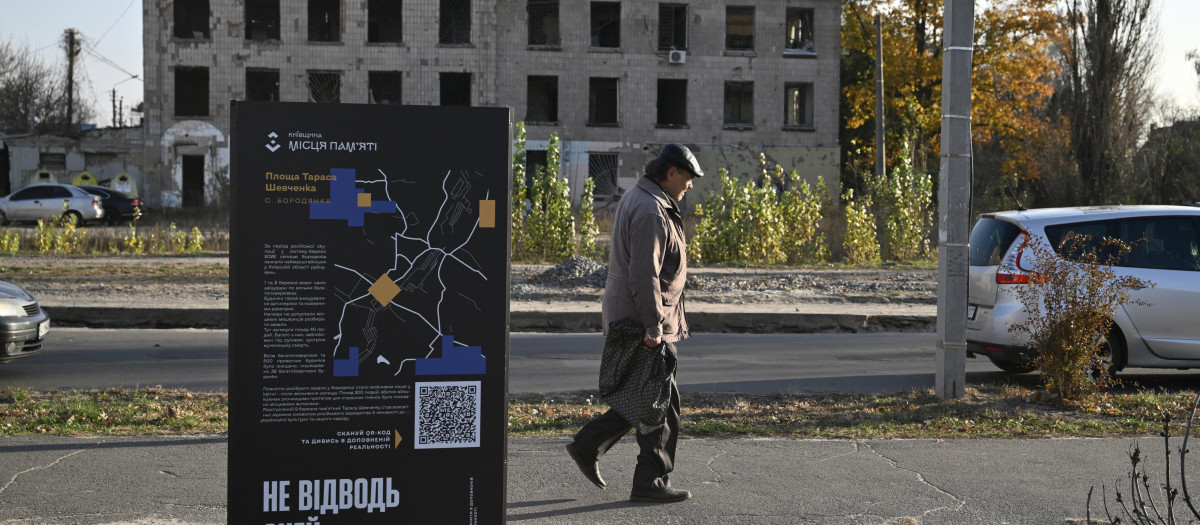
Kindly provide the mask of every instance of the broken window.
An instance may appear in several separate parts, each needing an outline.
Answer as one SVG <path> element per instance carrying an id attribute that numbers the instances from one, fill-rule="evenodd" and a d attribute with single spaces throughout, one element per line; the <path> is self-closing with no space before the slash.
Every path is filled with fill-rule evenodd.
<path id="1" fill-rule="evenodd" d="M 311 71 L 307 71 L 309 94 L 309 101 L 320 103 L 340 103 L 341 72 L 336 71 Z"/>
<path id="2" fill-rule="evenodd" d="M 786 12 L 786 45 L 783 53 L 793 55 L 815 55 L 815 50 L 813 36 L 813 9 L 788 8 Z"/>
<path id="3" fill-rule="evenodd" d="M 439 23 L 439 44 L 470 44 L 471 20 L 470 0 L 440 0 Z"/>
<path id="4" fill-rule="evenodd" d="M 279 101 L 279 83 L 280 75 L 278 69 L 251 69 L 247 68 L 245 74 L 245 99 L 251 101 Z"/>
<path id="5" fill-rule="evenodd" d="M 618 106 L 617 87 L 617 78 L 589 78 L 589 97 L 588 124 L 595 125 L 614 125 L 618 123 L 617 110 Z"/>
<path id="6" fill-rule="evenodd" d="M 528 24 L 528 46 L 548 46 L 557 47 L 561 46 L 559 7 L 559 0 L 527 0 Z"/>
<path id="7" fill-rule="evenodd" d="M 750 51 L 754 49 L 754 22 L 755 8 L 751 6 L 726 6 L 726 42 L 725 46 L 727 50 Z"/>
<path id="8" fill-rule="evenodd" d="M 658 50 L 670 50 L 674 49 L 683 50 L 687 49 L 687 25 L 686 21 L 687 13 L 687 4 L 659 4 L 658 43 Z"/>
<path id="9" fill-rule="evenodd" d="M 529 76 L 527 80 L 527 111 L 525 120 L 531 122 L 558 122 L 558 78 L 554 76 Z"/>
<path id="10" fill-rule="evenodd" d="M 308 42 L 340 42 L 341 16 L 341 0 L 308 0 Z"/>
<path id="11" fill-rule="evenodd" d="M 183 117 L 209 116 L 209 69 L 205 67 L 187 67 L 177 66 L 174 71 L 175 115 Z"/>
<path id="12" fill-rule="evenodd" d="M 367 41 L 371 43 L 397 43 L 402 42 L 402 0 L 368 0 L 367 12 Z"/>
<path id="13" fill-rule="evenodd" d="M 245 18 L 245 39 L 255 41 L 280 40 L 280 0 L 245 0 L 244 14 Z"/>
<path id="14" fill-rule="evenodd" d="M 181 39 L 210 39 L 209 16 L 209 0 L 176 0 L 173 5 L 174 37 Z"/>
<path id="15" fill-rule="evenodd" d="M 440 105 L 445 106 L 471 106 L 471 73 L 451 73 L 445 72 L 440 74 Z"/>
<path id="16" fill-rule="evenodd" d="M 657 87 L 657 126 L 674 127 L 686 126 L 687 122 L 686 114 L 687 102 L 687 79 L 659 79 Z"/>
<path id="17" fill-rule="evenodd" d="M 785 114 L 784 125 L 788 128 L 813 128 L 813 83 L 785 83 Z"/>
<path id="18" fill-rule="evenodd" d="M 621 3 L 617 2 L 591 2 L 591 47 L 602 48 L 620 48 Z"/>
<path id="19" fill-rule="evenodd" d="M 402 73 L 397 71 L 368 71 L 369 103 L 378 104 L 400 104 L 402 92 Z"/>
<path id="20" fill-rule="evenodd" d="M 48 170 L 58 172 L 66 171 L 66 153 L 51 153 L 39 152 L 39 167 L 44 170 Z"/>
<path id="21" fill-rule="evenodd" d="M 535 175 L 541 170 L 545 170 L 548 164 L 548 155 L 546 150 L 526 150 L 526 157 L 525 188 L 532 188 Z"/>
<path id="22" fill-rule="evenodd" d="M 754 118 L 753 111 L 753 82 L 727 81 L 725 85 L 724 104 L 724 125 L 729 126 L 752 126 Z"/>
<path id="23" fill-rule="evenodd" d="M 604 200 L 616 198 L 619 194 L 617 179 L 619 171 L 618 162 L 618 155 L 614 153 L 596 153 L 588 152 L 588 177 L 594 181 L 593 197 L 597 199 Z"/>

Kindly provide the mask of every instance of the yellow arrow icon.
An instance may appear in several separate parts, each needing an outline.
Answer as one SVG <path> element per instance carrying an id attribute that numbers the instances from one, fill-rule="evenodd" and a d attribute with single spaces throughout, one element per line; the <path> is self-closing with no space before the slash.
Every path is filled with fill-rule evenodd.
<path id="1" fill-rule="evenodd" d="M 398 430 L 394 429 L 394 448 L 398 448 L 399 445 L 403 439 L 401 435 L 399 434 Z"/>

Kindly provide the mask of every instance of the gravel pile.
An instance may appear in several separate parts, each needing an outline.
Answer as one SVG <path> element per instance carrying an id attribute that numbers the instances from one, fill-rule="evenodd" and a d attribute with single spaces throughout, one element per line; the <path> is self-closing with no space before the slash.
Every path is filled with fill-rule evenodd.
<path id="1" fill-rule="evenodd" d="M 530 282 L 537 284 L 565 287 L 591 286 L 589 287 L 603 288 L 607 279 L 607 266 L 589 258 L 578 256 L 573 256 L 566 259 L 560 264 L 529 278 Z"/>

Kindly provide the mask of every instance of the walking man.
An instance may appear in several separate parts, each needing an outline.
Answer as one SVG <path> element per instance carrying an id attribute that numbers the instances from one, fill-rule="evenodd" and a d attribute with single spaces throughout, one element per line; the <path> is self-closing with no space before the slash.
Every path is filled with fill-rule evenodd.
<path id="1" fill-rule="evenodd" d="M 602 321 L 606 331 L 612 322 L 630 318 L 644 328 L 642 343 L 648 353 L 665 344 L 670 355 L 677 357 L 674 342 L 690 337 L 684 316 L 683 293 L 686 277 L 686 243 L 679 203 L 692 185 L 692 178 L 704 176 L 697 160 L 686 146 L 668 143 L 646 167 L 645 174 L 634 187 L 622 196 L 613 217 L 609 267 L 602 307 Z M 630 501 L 662 503 L 682 501 L 692 497 L 688 491 L 671 487 L 668 475 L 673 469 L 679 425 L 680 408 L 678 391 L 672 375 L 670 382 L 671 398 L 663 426 L 649 433 L 637 432 L 639 448 Z M 613 409 L 586 423 L 567 447 L 567 451 L 585 476 L 602 490 L 606 485 L 599 472 L 599 459 L 634 426 Z"/>

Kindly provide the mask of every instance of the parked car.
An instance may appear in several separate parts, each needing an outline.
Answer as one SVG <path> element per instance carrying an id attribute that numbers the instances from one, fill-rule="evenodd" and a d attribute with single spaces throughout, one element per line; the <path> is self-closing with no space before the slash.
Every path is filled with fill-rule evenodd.
<path id="1" fill-rule="evenodd" d="M 1028 285 L 1030 266 L 1027 243 L 1036 241 L 1054 246 L 1069 232 L 1090 235 L 1093 239 L 1116 238 L 1134 246 L 1112 268 L 1116 276 L 1131 276 L 1154 285 L 1131 290 L 1131 298 L 1147 304 L 1127 304 L 1117 307 L 1112 315 L 1113 327 L 1104 339 L 1102 353 L 1110 360 L 1112 373 L 1127 367 L 1169 368 L 1200 368 L 1200 236 L 1200 208 L 1177 206 L 1108 206 L 1011 211 L 981 214 L 971 230 L 969 255 L 969 289 L 967 329 L 968 356 L 984 355 L 1003 370 L 1015 373 L 1027 372 L 1036 368 L 1030 361 L 1036 354 L 1026 348 L 1029 338 L 1026 334 L 1016 335 L 1008 328 L 1029 318 L 1013 289 Z"/>
<path id="2" fill-rule="evenodd" d="M 141 198 L 132 197 L 122 192 L 105 187 L 84 185 L 78 187 L 93 195 L 100 197 L 106 224 L 113 225 L 135 221 L 142 217 L 144 210 Z"/>
<path id="3" fill-rule="evenodd" d="M 6 225 L 10 222 L 41 220 L 64 214 L 76 217 L 76 225 L 83 225 L 88 221 L 102 219 L 104 212 L 100 203 L 100 198 L 71 185 L 46 183 L 33 185 L 20 189 L 5 197 L 0 197 L 0 224 Z"/>
<path id="4" fill-rule="evenodd" d="M 6 363 L 19 358 L 29 357 L 40 353 L 43 339 L 49 330 L 50 324 L 49 316 L 41 309 L 37 301 L 22 288 L 0 280 L 0 337 L 3 343 L 3 348 L 0 352 L 0 363 Z"/>

